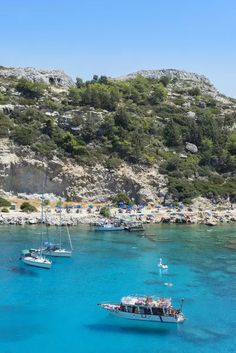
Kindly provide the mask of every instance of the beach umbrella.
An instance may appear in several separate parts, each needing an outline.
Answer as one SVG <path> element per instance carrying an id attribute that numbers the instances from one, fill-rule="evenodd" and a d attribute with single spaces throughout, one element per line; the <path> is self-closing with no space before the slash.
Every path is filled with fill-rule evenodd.
<path id="1" fill-rule="evenodd" d="M 93 207 L 93 205 L 89 205 L 88 208 L 92 209 Z"/>
<path id="2" fill-rule="evenodd" d="M 83 207 L 81 205 L 77 205 L 76 207 L 77 209 L 81 209 Z"/>
<path id="3" fill-rule="evenodd" d="M 160 205 L 156 205 L 156 208 L 159 209 L 162 207 Z"/>
<path id="4" fill-rule="evenodd" d="M 70 208 L 70 209 L 74 207 L 71 205 L 67 205 L 66 208 Z"/>
<path id="5" fill-rule="evenodd" d="M 128 209 L 132 209 L 133 206 L 132 205 L 128 205 L 127 207 Z"/>

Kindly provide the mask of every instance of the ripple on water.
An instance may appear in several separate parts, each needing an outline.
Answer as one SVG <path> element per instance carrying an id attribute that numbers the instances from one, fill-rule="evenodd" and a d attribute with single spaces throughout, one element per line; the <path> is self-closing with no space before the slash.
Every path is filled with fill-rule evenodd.
<path id="1" fill-rule="evenodd" d="M 21 267 L 14 266 L 8 269 L 10 270 L 7 271 L 14 273 L 24 276 L 38 277 L 39 276 L 38 272 L 33 272 L 35 271 L 31 270 Z"/>
<path id="2" fill-rule="evenodd" d="M 212 330 L 207 328 L 196 326 L 191 328 L 187 328 L 187 330 L 183 330 L 179 332 L 179 335 L 183 337 L 184 340 L 195 344 L 196 345 L 204 345 L 210 343 L 216 343 L 226 339 L 229 337 L 228 333 L 227 333 L 223 331 L 216 330 Z"/>
<path id="3" fill-rule="evenodd" d="M 38 334 L 42 334 L 44 331 L 42 326 L 38 324 L 34 324 L 26 325 L 22 326 L 19 322 L 18 326 L 17 323 L 11 323 L 11 325 L 9 326 L 0 326 L 0 342 L 14 342 L 23 341 L 29 339 L 33 336 Z"/>

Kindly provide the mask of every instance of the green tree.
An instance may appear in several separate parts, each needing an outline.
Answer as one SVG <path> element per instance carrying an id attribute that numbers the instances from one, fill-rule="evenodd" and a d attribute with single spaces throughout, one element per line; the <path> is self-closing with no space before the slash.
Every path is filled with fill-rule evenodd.
<path id="1" fill-rule="evenodd" d="M 14 141 L 20 145 L 31 145 L 35 140 L 38 136 L 38 133 L 36 134 L 32 126 L 29 126 L 24 125 L 20 126 L 17 126 L 14 130 L 12 134 L 12 137 Z"/>
<path id="2" fill-rule="evenodd" d="M 35 208 L 36 207 L 32 205 L 28 202 L 23 202 L 20 207 L 20 209 L 24 212 L 30 213 L 31 212 L 35 212 L 38 210 Z"/>
<path id="3" fill-rule="evenodd" d="M 149 100 L 152 105 L 154 105 L 158 104 L 164 100 L 164 99 L 167 95 L 167 91 L 165 87 L 164 87 L 162 83 L 157 83 L 159 84 L 155 84 L 151 93 L 149 97 Z"/>
<path id="4" fill-rule="evenodd" d="M 69 99 L 73 105 L 77 105 L 80 104 L 81 100 L 81 90 L 79 88 L 73 87 L 69 89 L 69 93 L 68 95 Z"/>
<path id="5" fill-rule="evenodd" d="M 0 112 L 0 138 L 7 137 L 9 137 L 10 133 L 10 131 L 13 127 L 13 123 L 11 119 Z"/>
<path id="6" fill-rule="evenodd" d="M 130 198 L 126 193 L 121 192 L 117 194 L 113 200 L 113 203 L 118 204 L 122 202 L 126 204 L 132 204 L 132 202 Z"/>
<path id="7" fill-rule="evenodd" d="M 194 96 L 199 96 L 201 93 L 200 89 L 198 88 L 200 87 L 196 87 L 192 88 L 188 91 L 189 95 Z"/>
<path id="8" fill-rule="evenodd" d="M 20 78 L 16 86 L 17 91 L 21 93 L 24 97 L 29 98 L 35 99 L 39 98 L 43 95 L 44 91 L 47 87 L 44 83 L 38 82 L 33 82 L 24 78 Z"/>
<path id="9" fill-rule="evenodd" d="M 163 86 L 166 87 L 167 87 L 171 80 L 170 76 L 167 76 L 166 75 L 162 76 L 159 80 L 160 84 L 161 82 Z"/>
<path id="10" fill-rule="evenodd" d="M 81 88 L 83 85 L 83 80 L 81 78 L 77 77 L 76 80 L 76 86 L 77 88 Z"/>
<path id="11" fill-rule="evenodd" d="M 103 84 L 107 84 L 108 82 L 108 78 L 106 76 L 102 75 L 102 77 L 101 75 L 98 81 L 99 83 Z"/>
<path id="12" fill-rule="evenodd" d="M 0 198 L 0 207 L 10 207 L 11 205 L 11 203 L 7 200 L 1 197 Z"/>
<path id="13" fill-rule="evenodd" d="M 100 215 L 101 215 L 106 218 L 109 218 L 110 216 L 110 209 L 107 207 L 105 206 L 101 208 L 100 211 Z"/>
<path id="14" fill-rule="evenodd" d="M 227 142 L 227 148 L 231 155 L 232 155 L 236 156 L 236 132 L 232 133 L 229 137 L 229 138 Z"/>
<path id="15" fill-rule="evenodd" d="M 182 144 L 182 136 L 180 127 L 171 120 L 171 121 L 168 122 L 164 129 L 164 135 L 165 141 L 167 146 L 178 146 Z"/>

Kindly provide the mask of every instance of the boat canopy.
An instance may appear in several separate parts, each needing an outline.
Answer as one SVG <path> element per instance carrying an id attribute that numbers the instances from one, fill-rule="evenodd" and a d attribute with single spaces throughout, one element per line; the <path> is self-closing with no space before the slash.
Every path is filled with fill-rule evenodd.
<path id="1" fill-rule="evenodd" d="M 161 298 L 156 298 L 148 296 L 135 296 L 129 295 L 131 296 L 122 297 L 121 302 L 122 305 L 141 305 L 154 307 L 167 308 L 171 306 L 171 299 L 169 298 L 159 297 Z"/>

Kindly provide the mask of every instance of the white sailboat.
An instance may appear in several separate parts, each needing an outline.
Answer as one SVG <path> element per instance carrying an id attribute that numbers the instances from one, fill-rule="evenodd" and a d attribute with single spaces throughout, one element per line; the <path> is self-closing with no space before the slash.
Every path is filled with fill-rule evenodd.
<path id="1" fill-rule="evenodd" d="M 38 267 L 48 269 L 50 269 L 52 264 L 52 261 L 43 256 L 42 251 L 42 240 L 43 228 L 42 230 L 43 224 L 43 201 L 44 199 L 42 194 L 41 211 L 41 248 L 38 250 L 34 249 L 28 250 L 23 250 L 22 253 L 21 258 L 22 262 L 30 266 Z"/>
<path id="2" fill-rule="evenodd" d="M 62 247 L 62 224 L 61 211 L 61 207 L 60 209 L 60 218 L 59 237 L 59 244 L 49 243 L 51 242 L 46 243 L 46 248 L 45 246 L 42 250 L 43 255 L 51 256 L 56 257 L 71 257 L 72 255 L 72 251 L 73 249 L 70 234 L 67 224 L 66 226 L 68 238 L 70 246 L 70 249 L 68 250 Z"/>
<path id="3" fill-rule="evenodd" d="M 43 268 L 50 269 L 52 264 L 52 261 L 51 261 L 37 252 L 30 251 L 24 252 L 26 251 L 23 251 L 21 259 L 24 263 L 30 266 L 38 267 Z"/>

